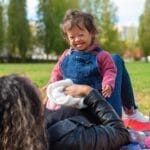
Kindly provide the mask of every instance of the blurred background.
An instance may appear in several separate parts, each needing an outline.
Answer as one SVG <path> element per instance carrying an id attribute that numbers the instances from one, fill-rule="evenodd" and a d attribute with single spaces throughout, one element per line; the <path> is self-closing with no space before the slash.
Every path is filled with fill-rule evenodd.
<path id="1" fill-rule="evenodd" d="M 65 11 L 70 8 L 77 8 L 86 11 L 91 12 L 95 17 L 96 22 L 99 29 L 100 33 L 98 37 L 98 41 L 102 47 L 112 53 L 118 53 L 123 56 L 126 61 L 132 61 L 137 60 L 146 61 L 146 62 L 150 61 L 150 46 L 149 42 L 150 38 L 150 0 L 83 0 L 15 0 L 0 0 L 0 62 L 23 62 L 57 60 L 59 55 L 67 46 L 61 35 L 59 27 L 62 21 Z"/>
<path id="2" fill-rule="evenodd" d="M 149 78 L 150 70 L 150 22 L 150 0 L 0 0 L 0 76 L 13 73 L 24 74 L 30 78 L 40 88 L 46 84 L 49 80 L 51 71 L 60 54 L 68 47 L 61 35 L 60 28 L 61 23 L 66 10 L 70 8 L 76 8 L 81 10 L 90 12 L 94 15 L 97 26 L 100 31 L 97 39 L 102 48 L 112 53 L 119 53 L 124 59 L 132 81 L 135 97 L 141 111 L 147 115 L 150 115 L 150 76 Z"/>

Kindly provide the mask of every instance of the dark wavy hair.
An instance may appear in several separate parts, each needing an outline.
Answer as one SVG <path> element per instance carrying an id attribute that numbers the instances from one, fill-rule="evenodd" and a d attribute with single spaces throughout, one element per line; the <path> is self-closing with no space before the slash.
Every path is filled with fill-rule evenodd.
<path id="1" fill-rule="evenodd" d="M 41 101 L 38 90 L 37 89 L 33 83 L 27 78 L 22 76 L 16 75 L 10 75 L 6 76 L 0 77 L 0 149 L 7 150 L 43 150 L 47 149 L 47 139 L 44 127 L 44 122 L 43 109 Z"/>
<path id="2" fill-rule="evenodd" d="M 70 9 L 68 10 L 67 10 L 63 19 L 63 22 L 60 27 L 61 27 L 61 30 L 63 35 L 66 40 L 67 40 L 67 31 L 71 29 L 76 26 L 77 27 L 82 30 L 84 26 L 88 31 L 89 33 L 93 33 L 95 36 L 98 32 L 97 28 L 94 22 L 94 18 L 90 13 L 79 11 L 81 10 L 76 10 L 76 9 L 74 10 Z M 94 38 L 93 41 L 95 38 L 94 36 Z"/>

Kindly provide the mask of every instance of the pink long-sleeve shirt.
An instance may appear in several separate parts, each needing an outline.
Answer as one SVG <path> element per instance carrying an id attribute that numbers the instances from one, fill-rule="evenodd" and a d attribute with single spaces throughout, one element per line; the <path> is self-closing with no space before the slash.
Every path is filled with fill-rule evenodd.
<path id="1" fill-rule="evenodd" d="M 112 59 L 111 55 L 106 51 L 103 50 L 97 54 L 97 60 L 99 65 L 99 69 L 102 77 L 102 87 L 106 85 L 110 85 L 112 88 L 113 89 L 114 89 L 116 76 L 117 74 L 117 69 L 113 60 Z M 63 54 L 60 57 L 58 61 L 54 67 L 54 69 L 53 69 L 51 74 L 51 78 L 49 82 L 50 83 L 58 81 L 63 79 L 63 76 L 61 70 L 61 63 L 65 57 L 69 54 L 68 51 L 69 50 L 65 50 Z M 60 107 L 60 106 L 55 104 L 50 100 L 48 100 L 46 104 L 46 106 L 47 108 L 52 110 L 57 109 L 61 108 Z M 88 50 L 90 51 L 94 50 L 97 46 L 98 45 L 92 45 L 90 49 Z"/>
<path id="2" fill-rule="evenodd" d="M 97 60 L 99 65 L 99 69 L 102 77 L 102 87 L 106 85 L 110 85 L 112 88 L 113 89 L 114 89 L 116 76 L 117 72 L 117 69 L 113 60 L 112 59 L 111 55 L 106 51 L 103 50 L 97 54 Z M 58 81 L 63 79 L 62 73 L 61 70 L 61 65 L 60 65 L 64 58 L 69 54 L 67 49 L 60 57 L 53 70 L 52 70 L 50 82 L 53 82 Z"/>

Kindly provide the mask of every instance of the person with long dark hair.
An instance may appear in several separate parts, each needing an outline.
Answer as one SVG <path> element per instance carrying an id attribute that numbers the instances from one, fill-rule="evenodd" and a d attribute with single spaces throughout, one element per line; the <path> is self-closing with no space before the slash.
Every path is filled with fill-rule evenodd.
<path id="1" fill-rule="evenodd" d="M 85 113 L 78 109 L 70 107 L 62 107 L 61 109 L 53 111 L 44 110 L 39 92 L 35 85 L 27 78 L 22 76 L 14 75 L 9 75 L 0 77 L 0 149 L 5 150 L 48 150 L 60 150 L 58 149 L 68 150 L 72 149 L 73 150 L 108 150 L 117 149 L 121 147 L 121 146 L 130 142 L 129 137 L 129 132 L 124 126 L 121 120 L 109 103 L 102 97 L 98 91 L 86 85 L 73 85 L 64 89 L 65 95 L 69 94 L 75 97 L 85 96 L 83 101 L 86 106 L 86 110 L 94 116 L 95 116 L 94 123 Z M 70 91 L 76 91 L 76 93 L 71 94 Z"/>
<path id="2" fill-rule="evenodd" d="M 38 90 L 37 89 L 32 83 L 30 80 L 24 77 L 15 75 L 8 75 L 10 76 L 6 76 L 0 77 L 0 149 L 5 150 L 46 150 L 47 148 L 47 139 L 45 131 L 43 111 L 43 107 L 41 101 Z"/>

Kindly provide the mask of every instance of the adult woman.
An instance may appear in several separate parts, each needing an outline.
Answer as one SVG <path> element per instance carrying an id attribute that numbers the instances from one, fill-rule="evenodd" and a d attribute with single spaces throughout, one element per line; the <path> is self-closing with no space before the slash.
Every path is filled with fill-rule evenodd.
<path id="1" fill-rule="evenodd" d="M 98 91 L 86 85 L 73 85 L 64 89 L 65 95 L 71 95 L 74 97 L 81 97 L 85 96 L 84 100 L 84 104 L 87 105 L 87 108 L 81 110 L 69 107 L 61 107 L 60 109 L 46 112 L 47 127 L 49 134 L 49 142 L 52 149 L 56 150 L 61 149 L 65 150 L 69 149 L 76 150 L 108 150 L 119 149 L 123 145 L 129 143 L 129 134 L 123 125 L 121 120 L 112 107 L 100 94 Z"/>
<path id="2" fill-rule="evenodd" d="M 47 127 L 49 148 L 50 150 L 57 149 L 79 149 L 96 150 L 105 149 L 107 150 L 112 149 L 116 149 L 120 148 L 124 144 L 129 143 L 129 135 L 128 131 L 124 127 L 122 122 L 111 106 L 105 101 L 97 91 L 88 86 L 73 85 L 65 89 L 65 93 L 68 94 L 70 90 L 78 89 L 74 96 L 85 95 L 84 103 L 89 106 L 86 110 L 93 110 L 89 113 L 97 118 L 96 124 L 92 123 L 93 121 L 89 118 L 83 115 L 87 114 L 76 109 L 72 108 L 67 107 L 63 107 L 56 111 L 48 112 L 48 115 L 46 115 L 46 119 Z M 43 111 L 40 98 L 36 88 L 27 78 L 15 75 L 6 76 L 0 77 L 0 141 L 1 149 L 11 149 L 15 150 L 19 149 L 24 150 L 44 150 L 48 149 L 46 139 L 45 133 L 43 125 Z M 62 111 L 61 115 L 57 116 L 56 114 L 60 114 L 60 111 Z M 80 90 L 82 86 L 82 91 Z M 70 110 L 74 109 L 74 111 Z"/>

